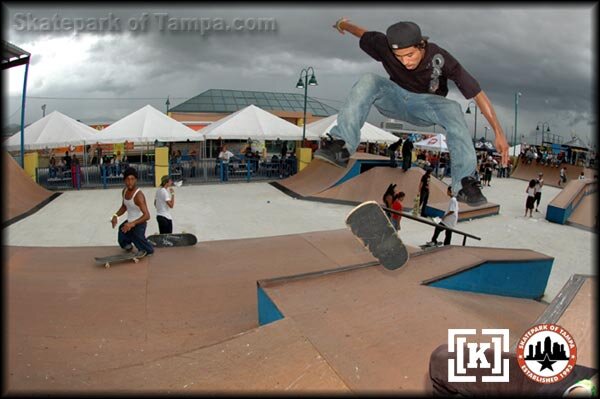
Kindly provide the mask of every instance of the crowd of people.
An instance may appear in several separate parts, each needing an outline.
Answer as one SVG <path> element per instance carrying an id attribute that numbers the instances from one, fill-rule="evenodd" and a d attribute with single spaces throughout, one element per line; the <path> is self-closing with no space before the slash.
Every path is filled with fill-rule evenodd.
<path id="1" fill-rule="evenodd" d="M 534 163 L 538 165 L 544 165 L 559 168 L 565 160 L 565 153 L 566 152 L 562 151 L 555 155 L 552 151 L 549 151 L 545 148 L 540 148 L 536 146 L 530 145 L 523 145 L 521 149 L 521 153 L 519 155 L 520 162 L 524 164 L 530 164 Z"/>
<path id="2" fill-rule="evenodd" d="M 565 163 L 568 164 L 575 165 L 578 158 L 575 151 L 570 150 L 566 151 L 560 151 L 556 153 L 547 147 L 523 144 L 519 156 L 520 163 L 542 165 L 558 168 Z M 596 163 L 596 154 L 591 152 L 587 153 L 583 152 L 581 158 L 582 166 L 593 167 Z"/>
<path id="3" fill-rule="evenodd" d="M 252 173 L 257 173 L 261 166 L 270 174 L 276 174 L 283 178 L 296 174 L 298 170 L 297 165 L 297 159 L 295 151 L 289 151 L 286 140 L 280 144 L 280 149 L 278 154 L 274 154 L 267 158 L 267 153 L 265 149 L 262 154 L 258 151 L 252 151 L 251 143 L 246 145 L 240 149 L 239 155 L 236 155 L 228 149 L 228 144 L 219 145 L 216 168 L 217 173 L 221 176 L 221 181 L 228 181 L 229 174 L 234 170 L 233 164 L 236 162 L 240 165 L 244 165 L 241 170 L 245 171 L 249 168 Z"/>

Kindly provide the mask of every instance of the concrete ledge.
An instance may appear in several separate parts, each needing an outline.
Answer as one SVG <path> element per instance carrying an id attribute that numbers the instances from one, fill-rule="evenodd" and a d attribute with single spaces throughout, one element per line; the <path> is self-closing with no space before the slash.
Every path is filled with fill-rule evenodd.
<path id="1" fill-rule="evenodd" d="M 462 202 L 459 202 L 459 216 L 458 221 L 460 222 L 473 219 L 498 215 L 500 210 L 500 205 L 489 202 L 483 205 L 477 206 L 470 206 Z M 444 203 L 433 203 L 426 206 L 425 212 L 427 216 L 436 217 L 442 217 L 445 213 L 449 204 L 446 202 Z"/>
<path id="2" fill-rule="evenodd" d="M 587 195 L 593 194 L 597 192 L 597 181 L 583 180 L 575 180 L 568 183 L 566 187 L 549 203 L 547 207 L 546 218 L 548 221 L 560 224 L 565 224 L 573 212 Z"/>

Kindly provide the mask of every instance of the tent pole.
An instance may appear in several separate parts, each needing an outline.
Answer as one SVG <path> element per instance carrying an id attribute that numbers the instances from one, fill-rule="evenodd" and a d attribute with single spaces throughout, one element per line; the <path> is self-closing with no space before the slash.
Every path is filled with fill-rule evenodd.
<path id="1" fill-rule="evenodd" d="M 84 161 L 84 170 L 86 185 L 89 185 L 89 183 L 87 169 L 87 154 L 86 143 L 84 139 L 83 145 L 83 149 L 84 153 L 83 157 Z"/>
<path id="2" fill-rule="evenodd" d="M 20 147 L 21 153 L 20 155 L 21 167 L 24 168 L 24 125 L 25 113 L 26 93 L 27 83 L 29 64 L 30 57 L 27 57 L 27 62 L 25 65 L 25 72 L 24 77 L 22 97 L 21 112 L 21 138 Z"/>

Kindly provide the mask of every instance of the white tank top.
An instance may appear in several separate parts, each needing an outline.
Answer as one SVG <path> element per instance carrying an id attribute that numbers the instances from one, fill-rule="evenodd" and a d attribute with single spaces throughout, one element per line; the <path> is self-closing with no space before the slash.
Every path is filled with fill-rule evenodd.
<path id="1" fill-rule="evenodd" d="M 127 211 L 127 221 L 130 222 L 134 221 L 140 218 L 143 214 L 143 213 L 139 207 L 135 204 L 134 199 L 140 189 L 138 188 L 133 195 L 131 199 L 127 200 L 124 194 L 123 198 L 123 202 L 126 207 Z"/>

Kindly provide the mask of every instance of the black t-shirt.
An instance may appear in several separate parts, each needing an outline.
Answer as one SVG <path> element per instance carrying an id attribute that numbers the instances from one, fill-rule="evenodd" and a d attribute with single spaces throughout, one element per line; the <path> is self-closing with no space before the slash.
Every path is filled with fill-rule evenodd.
<path id="1" fill-rule="evenodd" d="M 421 178 L 421 182 L 422 184 L 421 188 L 421 192 L 429 191 L 429 183 L 430 177 L 431 175 L 424 174 Z"/>
<path id="2" fill-rule="evenodd" d="M 406 156 L 410 154 L 414 146 L 413 145 L 412 141 L 408 140 L 406 140 L 403 145 L 402 148 L 402 152 L 403 156 Z"/>
<path id="3" fill-rule="evenodd" d="M 381 63 L 389 75 L 390 79 L 406 90 L 417 93 L 426 93 L 441 95 L 445 97 L 448 93 L 448 79 L 453 80 L 466 99 L 470 99 L 479 93 L 481 89 L 476 79 L 472 77 L 450 53 L 433 43 L 428 43 L 424 57 L 421 62 L 415 70 L 408 70 L 395 56 L 388 44 L 386 35 L 380 32 L 371 31 L 363 33 L 359 43 L 362 50 Z M 444 63 L 441 69 L 441 74 L 438 78 L 439 84 L 435 92 L 430 93 L 429 89 L 433 71 L 432 60 L 436 54 L 440 54 L 444 59 Z"/>

